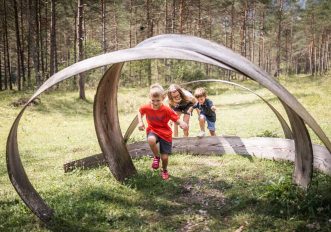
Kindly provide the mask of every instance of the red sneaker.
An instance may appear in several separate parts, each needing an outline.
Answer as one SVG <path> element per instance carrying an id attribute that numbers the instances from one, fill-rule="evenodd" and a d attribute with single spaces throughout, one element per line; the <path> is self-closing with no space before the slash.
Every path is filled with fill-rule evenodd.
<path id="1" fill-rule="evenodd" d="M 153 169 L 158 169 L 159 168 L 160 158 L 161 157 L 154 156 L 152 166 Z"/>
<path id="2" fill-rule="evenodd" d="M 163 170 L 162 173 L 162 179 L 164 180 L 168 180 L 169 178 L 169 174 L 167 170 Z"/>

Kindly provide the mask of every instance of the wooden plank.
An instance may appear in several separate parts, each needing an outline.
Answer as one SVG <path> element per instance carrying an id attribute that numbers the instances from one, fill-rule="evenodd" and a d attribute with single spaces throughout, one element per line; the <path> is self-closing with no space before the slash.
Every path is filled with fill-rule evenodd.
<path id="1" fill-rule="evenodd" d="M 294 140 L 279 138 L 267 138 L 263 137 L 243 138 L 232 136 L 219 136 L 211 137 L 210 136 L 200 138 L 196 137 L 180 138 L 174 138 L 173 145 L 173 153 L 185 153 L 203 155 L 213 155 L 234 154 L 243 155 L 249 157 L 254 157 L 275 160 L 287 160 L 293 162 L 295 158 L 295 149 Z M 331 176 L 331 155 L 325 147 L 315 144 L 313 145 L 314 159 L 314 168 L 326 174 Z M 106 164 L 102 154 L 99 154 L 64 164 L 65 172 L 71 171 L 77 168 L 83 168 L 85 169 L 97 167 Z M 128 144 L 127 147 L 130 155 L 133 159 L 145 156 L 152 156 L 152 153 L 147 142 L 142 141 L 131 144 Z"/>

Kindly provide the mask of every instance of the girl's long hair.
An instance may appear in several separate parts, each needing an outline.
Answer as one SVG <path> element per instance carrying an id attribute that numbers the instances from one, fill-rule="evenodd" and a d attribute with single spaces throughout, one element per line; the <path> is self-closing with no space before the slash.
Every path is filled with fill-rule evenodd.
<path id="1" fill-rule="evenodd" d="M 171 92 L 174 92 L 175 89 L 180 95 L 181 99 L 180 103 L 184 103 L 185 104 L 191 102 L 190 98 L 187 96 L 185 94 L 183 90 L 179 85 L 175 84 L 171 84 L 168 89 L 167 94 L 169 102 L 169 105 L 174 106 L 177 104 L 174 100 L 171 94 Z M 170 91 L 171 89 L 172 91 Z"/>

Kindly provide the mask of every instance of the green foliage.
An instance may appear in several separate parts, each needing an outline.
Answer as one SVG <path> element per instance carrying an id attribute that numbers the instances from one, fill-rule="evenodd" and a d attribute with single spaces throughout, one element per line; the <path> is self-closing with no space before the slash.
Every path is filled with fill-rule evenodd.
<path id="1" fill-rule="evenodd" d="M 270 180 L 262 186 L 263 192 L 261 199 L 265 200 L 271 204 L 269 209 L 275 213 L 279 213 L 283 216 L 288 218 L 292 215 L 300 215 L 305 216 L 311 218 L 320 217 L 324 217 L 331 214 L 331 208 L 330 202 L 331 199 L 329 195 L 322 195 L 330 190 L 330 186 L 319 186 L 319 181 L 321 184 L 325 184 L 325 179 L 318 174 L 314 177 L 317 179 L 307 191 L 299 187 L 292 184 L 289 176 L 282 176 L 278 179 L 276 181 Z"/>
<path id="2" fill-rule="evenodd" d="M 201 80 L 205 79 L 205 73 L 201 72 L 203 71 L 199 69 L 197 70 L 185 70 L 183 74 L 182 80 L 185 82 L 188 82 L 196 80 Z"/>
<path id="3" fill-rule="evenodd" d="M 266 130 L 261 133 L 256 135 L 258 137 L 272 137 L 276 138 L 280 136 L 276 135 L 278 134 L 274 132 L 269 130 Z"/>

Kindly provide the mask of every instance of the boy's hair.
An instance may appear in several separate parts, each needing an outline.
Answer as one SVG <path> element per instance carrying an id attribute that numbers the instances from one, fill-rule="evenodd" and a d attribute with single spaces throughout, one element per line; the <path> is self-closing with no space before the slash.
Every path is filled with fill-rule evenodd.
<path id="1" fill-rule="evenodd" d="M 207 90 L 206 92 L 205 88 L 199 87 L 201 88 L 197 88 L 194 93 L 195 98 L 203 97 L 207 97 Z"/>
<path id="2" fill-rule="evenodd" d="M 150 91 L 149 93 L 151 97 L 164 97 L 165 94 L 164 91 L 163 87 L 159 84 L 157 83 L 150 86 Z"/>

